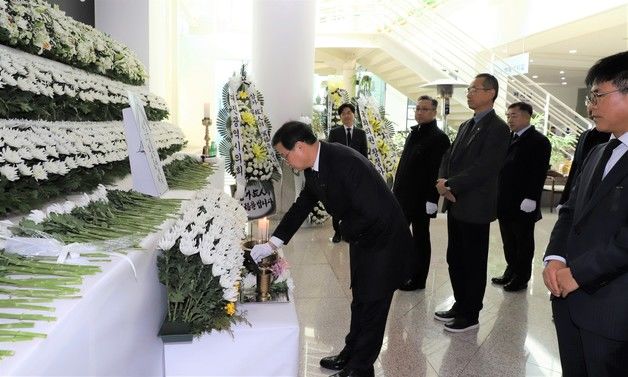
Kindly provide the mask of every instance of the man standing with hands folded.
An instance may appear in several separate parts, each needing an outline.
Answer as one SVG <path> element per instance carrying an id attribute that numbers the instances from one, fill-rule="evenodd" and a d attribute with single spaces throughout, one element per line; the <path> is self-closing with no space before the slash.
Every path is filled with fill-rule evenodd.
<path id="1" fill-rule="evenodd" d="M 568 200 L 561 209 L 543 260 L 547 263 L 543 273 L 544 283 L 551 292 L 552 307 L 564 377 L 581 376 L 626 376 L 628 353 L 628 155 L 628 66 L 628 51 L 600 59 L 588 72 L 585 82 L 591 90 L 585 101 L 590 115 L 599 131 L 612 133 L 610 141 L 593 148 L 584 162 Z"/>

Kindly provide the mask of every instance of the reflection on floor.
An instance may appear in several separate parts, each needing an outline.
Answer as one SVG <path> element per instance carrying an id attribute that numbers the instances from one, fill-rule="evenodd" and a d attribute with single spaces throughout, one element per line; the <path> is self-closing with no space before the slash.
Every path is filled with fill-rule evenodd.
<path id="1" fill-rule="evenodd" d="M 445 256 L 447 238 L 445 214 L 432 221 L 432 260 L 426 289 L 412 292 L 396 292 L 389 316 L 386 335 L 381 353 L 375 365 L 376 376 L 397 377 L 450 376 L 561 376 L 556 337 L 552 321 L 547 289 L 543 285 L 540 261 L 557 215 L 546 212 L 536 228 L 536 254 L 532 279 L 526 291 L 514 293 L 504 292 L 500 287 L 488 284 L 480 317 L 480 329 L 460 334 L 451 334 L 444 331 L 441 323 L 433 319 L 434 310 L 448 309 L 453 300 Z M 330 240 L 333 233 L 329 220 L 327 225 L 300 229 L 284 251 L 290 263 L 295 284 L 295 300 L 301 327 L 301 352 L 299 377 L 328 376 L 334 372 L 319 367 L 319 359 L 324 356 L 335 354 L 342 348 L 349 323 L 349 305 L 350 301 L 348 243 L 333 244 Z M 505 264 L 497 222 L 491 224 L 488 278 L 501 275 Z"/>

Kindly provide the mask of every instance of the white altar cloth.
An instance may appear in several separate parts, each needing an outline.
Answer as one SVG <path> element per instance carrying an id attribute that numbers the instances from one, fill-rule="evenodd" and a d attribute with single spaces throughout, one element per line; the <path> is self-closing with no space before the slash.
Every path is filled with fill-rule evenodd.
<path id="1" fill-rule="evenodd" d="M 226 332 L 213 332 L 187 343 L 166 343 L 164 346 L 165 376 L 245 376 L 256 377 L 279 376 L 294 377 L 298 375 L 299 355 L 299 327 L 294 302 L 286 303 L 259 303 L 239 304 L 239 310 L 247 311 L 246 316 L 251 325 L 241 323 L 232 327 L 233 336 Z"/>
<path id="2" fill-rule="evenodd" d="M 134 251 L 127 254 L 137 269 L 137 281 L 129 263 L 123 259 L 114 257 L 112 261 L 103 265 L 101 273 L 85 278 L 81 291 L 82 298 L 70 300 L 57 300 L 50 304 L 56 308 L 54 313 L 38 312 L 47 315 L 53 315 L 58 319 L 54 322 L 36 322 L 36 328 L 25 330 L 46 333 L 48 338 L 16 343 L 0 343 L 0 349 L 12 349 L 16 354 L 0 361 L 0 375 L 5 376 L 157 376 L 163 375 L 163 345 L 157 334 L 165 315 L 166 303 L 165 289 L 158 281 L 156 263 L 157 252 Z"/>

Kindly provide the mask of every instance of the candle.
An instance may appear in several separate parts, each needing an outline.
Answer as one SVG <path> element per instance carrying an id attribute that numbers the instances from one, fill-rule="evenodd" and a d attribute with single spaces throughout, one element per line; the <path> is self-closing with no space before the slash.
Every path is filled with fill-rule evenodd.
<path id="1" fill-rule="evenodd" d="M 204 103 L 204 117 L 206 118 L 210 118 L 211 116 L 210 103 Z"/>
<path id="2" fill-rule="evenodd" d="M 258 220 L 258 239 L 262 242 L 267 242 L 268 240 L 268 236 L 269 220 L 265 217 Z"/>

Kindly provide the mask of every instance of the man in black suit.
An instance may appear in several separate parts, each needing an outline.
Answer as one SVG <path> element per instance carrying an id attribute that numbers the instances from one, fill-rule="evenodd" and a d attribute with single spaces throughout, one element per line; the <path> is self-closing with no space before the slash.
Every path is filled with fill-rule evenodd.
<path id="1" fill-rule="evenodd" d="M 510 134 L 507 124 L 493 111 L 493 105 L 498 93 L 498 81 L 494 76 L 484 73 L 476 76 L 467 90 L 467 99 L 469 107 L 474 110 L 474 117 L 462 124 L 452 145 L 445 154 L 442 161 L 436 187 L 440 195 L 445 196 L 444 209 L 448 211 L 447 220 L 448 236 L 447 259 L 455 303 L 449 310 L 435 312 L 435 319 L 445 322 L 445 331 L 460 332 L 471 330 L 478 327 L 478 319 L 486 286 L 486 277 L 490 223 L 496 219 L 497 193 L 497 181 L 510 141 Z"/>
<path id="2" fill-rule="evenodd" d="M 345 348 L 337 355 L 323 358 L 320 363 L 323 367 L 340 371 L 332 376 L 374 376 L 373 364 L 376 360 L 382 344 L 388 311 L 394 292 L 401 283 L 404 259 L 411 250 L 411 236 L 401 208 L 381 176 L 368 160 L 351 148 L 333 143 L 318 141 L 309 127 L 302 122 L 288 122 L 277 130 L 272 141 L 276 150 L 292 168 L 304 171 L 306 180 L 304 189 L 278 225 L 268 243 L 255 246 L 251 252 L 252 257 L 258 260 L 289 241 L 318 201 L 322 201 L 328 212 L 339 220 L 341 234 L 350 243 L 350 271 L 352 294 L 350 330 L 345 339 Z"/>
<path id="3" fill-rule="evenodd" d="M 534 252 L 534 232 L 535 222 L 541 219 L 540 200 L 549 164 L 551 145 L 547 138 L 530 125 L 530 120 L 533 111 L 532 106 L 524 102 L 518 102 L 510 105 L 506 114 L 508 126 L 512 132 L 511 140 L 506 159 L 499 176 L 498 199 L 497 214 L 507 266 L 502 276 L 493 278 L 492 282 L 502 286 L 505 291 L 514 292 L 526 289 L 531 275 Z"/>
<path id="4" fill-rule="evenodd" d="M 553 315 L 557 333 L 563 376 L 625 376 L 627 372 L 626 361 L 628 357 L 628 238 L 628 149 L 628 51 L 600 59 L 588 72 L 585 81 L 591 91 L 585 99 L 589 113 L 599 131 L 613 133 L 610 142 L 593 147 L 575 180 L 569 199 L 562 207 L 551 235 L 544 259 L 546 266 L 543 272 L 544 283 L 551 292 Z"/>
<path id="5" fill-rule="evenodd" d="M 559 202 L 559 208 L 568 201 L 573 182 L 581 167 L 585 158 L 593 147 L 599 144 L 608 142 L 610 137 L 610 133 L 598 131 L 595 127 L 590 129 L 586 130 L 579 136 L 575 150 L 567 180 Z"/>
<path id="6" fill-rule="evenodd" d="M 405 144 L 398 166 L 394 182 L 393 191 L 403 210 L 407 221 L 411 224 L 415 250 L 407 264 L 408 279 L 401 285 L 400 290 L 409 291 L 425 288 L 430 263 L 431 251 L 431 246 L 429 229 L 430 219 L 436 217 L 439 195 L 434 183 L 438 177 L 438 171 L 444 152 L 450 147 L 450 141 L 446 134 L 438 128 L 436 120 L 438 101 L 428 96 L 422 96 L 418 99 L 415 111 L 415 119 L 418 124 L 412 127 Z"/>
<path id="7" fill-rule="evenodd" d="M 330 131 L 328 139 L 329 143 L 336 142 L 348 146 L 354 149 L 367 158 L 367 144 L 366 133 L 361 129 L 354 126 L 355 116 L 355 107 L 349 103 L 343 103 L 338 109 L 338 113 L 344 126 L 335 127 Z M 335 232 L 332 240 L 335 244 L 341 241 L 341 236 L 339 230 L 337 217 L 333 217 L 332 222 L 333 228 Z M 337 164 L 342 164 L 342 162 L 338 160 Z"/>

